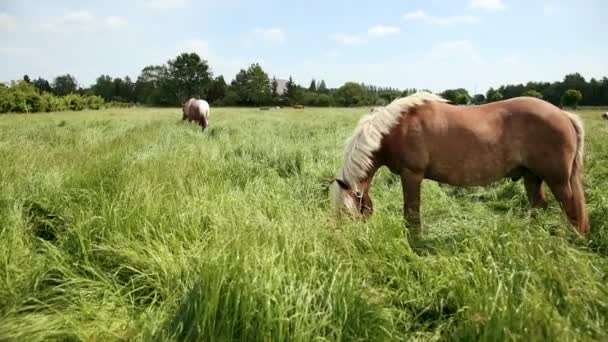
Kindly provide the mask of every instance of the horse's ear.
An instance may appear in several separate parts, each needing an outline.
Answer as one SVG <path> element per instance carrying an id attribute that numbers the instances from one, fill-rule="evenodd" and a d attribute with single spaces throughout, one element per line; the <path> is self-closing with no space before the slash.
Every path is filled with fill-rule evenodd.
<path id="1" fill-rule="evenodd" d="M 335 180 L 338 184 L 343 190 L 349 190 L 350 187 L 343 181 L 339 179 L 335 179 Z"/>

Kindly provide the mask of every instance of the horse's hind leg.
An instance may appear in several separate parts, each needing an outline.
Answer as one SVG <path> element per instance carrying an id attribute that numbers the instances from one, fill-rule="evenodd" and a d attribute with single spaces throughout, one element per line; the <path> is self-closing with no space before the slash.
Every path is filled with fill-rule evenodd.
<path id="1" fill-rule="evenodd" d="M 541 178 L 530 172 L 526 172 L 523 177 L 524 179 L 524 183 L 527 195 L 531 208 L 540 208 L 542 209 L 547 208 L 548 204 L 543 190 L 543 181 Z"/>

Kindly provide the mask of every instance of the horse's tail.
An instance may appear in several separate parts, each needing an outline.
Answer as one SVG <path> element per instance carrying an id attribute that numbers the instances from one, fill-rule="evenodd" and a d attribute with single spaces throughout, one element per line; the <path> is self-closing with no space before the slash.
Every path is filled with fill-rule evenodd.
<path id="1" fill-rule="evenodd" d="M 585 235 L 589 229 L 589 220 L 585 205 L 585 197 L 583 187 L 583 170 L 584 148 L 584 143 L 585 133 L 582 121 L 578 115 L 569 112 L 565 112 L 574 127 L 576 134 L 576 144 L 577 142 L 576 152 L 571 171 L 570 182 L 570 186 L 572 190 L 574 208 L 579 222 L 576 222 L 579 233 Z"/>

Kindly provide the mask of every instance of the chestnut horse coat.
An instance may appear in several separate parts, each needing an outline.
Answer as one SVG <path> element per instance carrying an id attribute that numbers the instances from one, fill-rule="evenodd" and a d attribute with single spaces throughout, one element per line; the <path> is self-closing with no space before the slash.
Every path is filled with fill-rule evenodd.
<path id="1" fill-rule="evenodd" d="M 404 199 L 404 214 L 411 227 L 420 227 L 420 189 L 423 178 L 458 186 L 476 186 L 485 185 L 506 177 L 516 180 L 523 177 L 528 198 L 532 207 L 547 207 L 542 185 L 548 185 L 570 220 L 584 236 L 588 230 L 588 221 L 582 184 L 584 139 L 584 130 L 580 118 L 545 101 L 528 97 L 523 97 L 477 106 L 456 106 L 433 94 L 421 93 L 397 100 L 385 107 L 378 108 L 361 120 L 345 149 L 345 162 L 332 187 L 334 203 L 357 215 L 369 216 L 373 208 L 369 192 L 371 180 L 379 167 L 386 166 L 401 177 Z"/>

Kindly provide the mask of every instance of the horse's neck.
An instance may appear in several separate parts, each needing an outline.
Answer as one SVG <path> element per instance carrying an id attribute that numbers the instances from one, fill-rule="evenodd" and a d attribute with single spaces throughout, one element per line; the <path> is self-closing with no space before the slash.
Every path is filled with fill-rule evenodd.
<path id="1" fill-rule="evenodd" d="M 364 176 L 358 179 L 354 182 L 355 184 L 356 190 L 362 190 L 367 191 L 377 171 L 381 165 L 377 165 L 377 163 L 374 163 L 372 167 L 366 172 Z"/>

